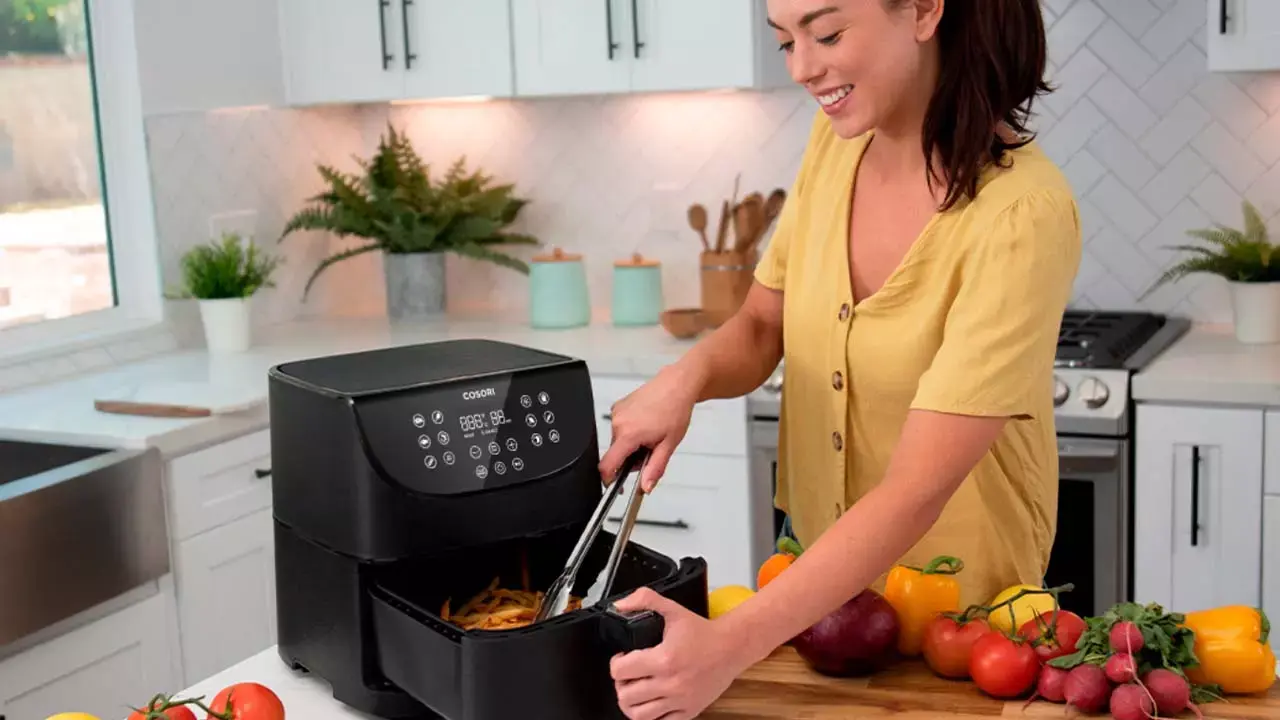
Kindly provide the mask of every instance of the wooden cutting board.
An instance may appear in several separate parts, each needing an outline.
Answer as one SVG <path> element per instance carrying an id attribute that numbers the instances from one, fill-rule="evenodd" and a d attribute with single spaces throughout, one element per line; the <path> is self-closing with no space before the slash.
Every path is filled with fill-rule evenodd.
<path id="1" fill-rule="evenodd" d="M 241 412 L 252 409 L 265 402 L 265 394 L 259 389 L 194 381 L 153 381 L 122 387 L 99 396 L 94 402 L 95 409 L 104 413 L 173 418 L 194 418 Z"/>

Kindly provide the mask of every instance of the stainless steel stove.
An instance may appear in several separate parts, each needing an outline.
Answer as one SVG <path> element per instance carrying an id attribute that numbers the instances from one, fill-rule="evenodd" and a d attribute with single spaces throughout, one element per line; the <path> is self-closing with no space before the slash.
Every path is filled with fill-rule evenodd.
<path id="1" fill-rule="evenodd" d="M 1058 443 L 1060 480 L 1057 535 L 1045 581 L 1052 585 L 1073 582 L 1076 590 L 1064 598 L 1064 606 L 1085 616 L 1101 613 L 1115 603 L 1131 598 L 1131 521 L 1133 405 L 1130 392 L 1132 376 L 1182 336 L 1191 325 L 1186 319 L 1151 313 L 1069 310 L 1063 315 L 1055 361 L 1054 404 Z M 777 429 L 785 365 L 780 365 L 772 376 L 746 399 L 752 416 L 752 471 L 755 482 L 774 483 L 777 461 Z M 781 514 L 775 514 L 775 524 L 780 526 Z"/>

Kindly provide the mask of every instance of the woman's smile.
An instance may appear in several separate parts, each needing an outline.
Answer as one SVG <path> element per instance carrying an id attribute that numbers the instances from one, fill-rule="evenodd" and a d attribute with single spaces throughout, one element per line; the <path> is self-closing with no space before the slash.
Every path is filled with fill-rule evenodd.
<path id="1" fill-rule="evenodd" d="M 837 115 L 849 102 L 854 86 L 850 84 L 836 87 L 837 88 L 814 93 L 814 96 L 825 112 L 829 115 Z"/>

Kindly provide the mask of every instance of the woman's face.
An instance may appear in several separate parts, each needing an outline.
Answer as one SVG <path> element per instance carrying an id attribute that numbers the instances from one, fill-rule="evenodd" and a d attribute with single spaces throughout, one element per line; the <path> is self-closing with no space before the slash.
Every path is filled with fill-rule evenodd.
<path id="1" fill-rule="evenodd" d="M 902 116 L 922 113 L 932 90 L 936 69 L 936 53 L 932 42 L 944 0 L 768 0 L 768 17 L 783 51 L 791 77 L 809 92 L 830 117 L 833 128 L 842 138 L 853 138 L 875 127 L 884 127 L 901 122 L 918 122 L 919 118 Z"/>

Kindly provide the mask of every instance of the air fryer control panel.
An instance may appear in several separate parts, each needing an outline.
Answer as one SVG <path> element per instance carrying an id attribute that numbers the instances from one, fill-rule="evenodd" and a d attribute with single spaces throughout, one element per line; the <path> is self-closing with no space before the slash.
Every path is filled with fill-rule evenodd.
<path id="1" fill-rule="evenodd" d="M 591 387 L 587 370 L 580 366 L 538 369 L 446 383 L 423 389 L 359 400 L 355 407 L 372 460 L 393 480 L 417 492 L 440 495 L 467 493 L 535 480 L 565 468 L 596 447 Z"/>

